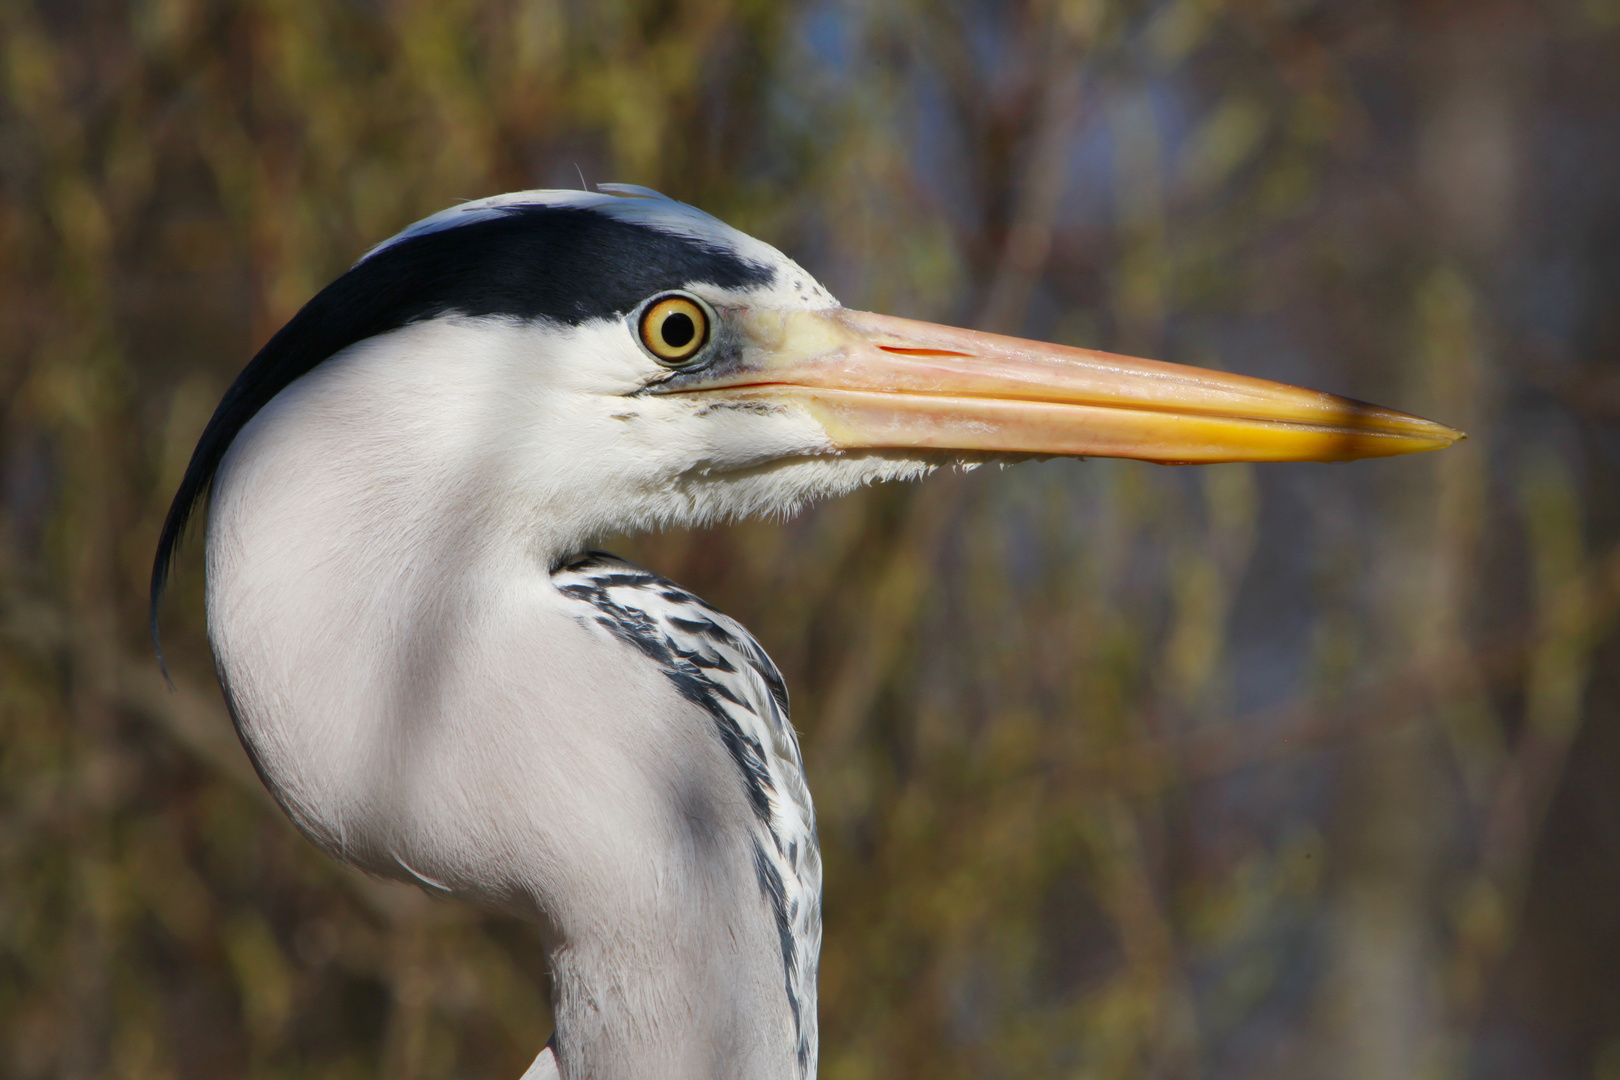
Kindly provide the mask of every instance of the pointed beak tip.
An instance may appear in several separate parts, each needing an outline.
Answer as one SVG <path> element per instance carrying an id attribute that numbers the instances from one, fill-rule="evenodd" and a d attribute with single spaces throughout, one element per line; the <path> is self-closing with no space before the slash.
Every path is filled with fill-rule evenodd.
<path id="1" fill-rule="evenodd" d="M 1422 420 L 1420 431 L 1415 431 L 1408 436 L 1415 443 L 1408 452 L 1424 452 L 1447 449 L 1468 439 L 1468 433 L 1434 421 Z"/>

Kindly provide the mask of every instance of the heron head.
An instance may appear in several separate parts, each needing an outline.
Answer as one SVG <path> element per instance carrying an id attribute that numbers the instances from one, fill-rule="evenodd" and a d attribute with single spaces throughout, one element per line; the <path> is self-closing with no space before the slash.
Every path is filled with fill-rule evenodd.
<path id="1" fill-rule="evenodd" d="M 469 467 L 506 478 L 514 507 L 553 517 L 566 506 L 565 547 L 604 533 L 791 510 L 809 500 L 877 480 L 916 476 L 942 464 L 1049 455 L 1130 457 L 1166 463 L 1353 459 L 1449 446 L 1461 433 L 1407 414 L 1253 378 L 988 334 L 845 309 L 802 268 L 770 246 L 686 205 L 642 189 L 613 185 L 600 192 L 528 191 L 462 204 L 420 221 L 374 249 L 313 299 L 265 345 L 227 393 L 200 441 L 168 517 L 154 573 L 155 600 L 184 523 L 240 435 L 273 406 L 351 372 L 370 381 L 344 400 L 366 416 L 330 416 L 324 430 L 364 443 L 368 425 L 423 431 L 422 461 L 458 454 Z M 424 432 L 439 418 L 451 434 Z"/>

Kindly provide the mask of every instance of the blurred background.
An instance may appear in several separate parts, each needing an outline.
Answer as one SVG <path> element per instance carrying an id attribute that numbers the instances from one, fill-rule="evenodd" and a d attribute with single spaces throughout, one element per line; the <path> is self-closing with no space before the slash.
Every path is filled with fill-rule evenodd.
<path id="1" fill-rule="evenodd" d="M 1620 1078 L 1620 0 L 598 0 L 0 0 L 0 1077 L 516 1079 L 550 1031 L 544 958 L 525 926 L 370 881 L 327 860 L 292 831 L 255 779 L 220 703 L 203 632 L 200 543 L 187 546 L 162 624 L 176 691 L 165 689 L 144 635 L 146 586 L 159 522 L 207 414 L 260 342 L 371 244 L 450 202 L 513 189 L 619 181 L 654 186 L 778 245 L 854 306 L 1263 375 L 1376 401 L 1466 428 L 1472 438 L 1444 454 L 1344 465 L 1170 467 L 1061 460 L 866 492 L 782 522 L 616 541 L 610 547 L 686 584 L 753 628 L 787 674 L 818 806 L 827 867 L 821 1074 L 831 1080 L 1014 1078 Z"/>

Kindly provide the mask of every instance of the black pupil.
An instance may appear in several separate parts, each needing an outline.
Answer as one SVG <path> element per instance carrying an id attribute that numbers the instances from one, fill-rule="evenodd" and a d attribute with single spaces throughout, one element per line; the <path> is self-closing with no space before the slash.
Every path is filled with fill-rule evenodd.
<path id="1" fill-rule="evenodd" d="M 677 311 L 665 318 L 661 325 L 660 331 L 665 343 L 670 347 L 679 349 L 691 343 L 696 336 L 696 326 L 690 315 Z"/>

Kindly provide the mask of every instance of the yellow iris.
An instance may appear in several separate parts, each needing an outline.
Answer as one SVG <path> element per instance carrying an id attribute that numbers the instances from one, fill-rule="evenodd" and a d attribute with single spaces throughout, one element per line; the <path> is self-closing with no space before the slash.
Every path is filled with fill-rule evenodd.
<path id="1" fill-rule="evenodd" d="M 668 364 L 679 364 L 691 358 L 706 344 L 709 336 L 709 318 L 705 310 L 695 301 L 685 296 L 671 295 L 648 306 L 641 317 L 640 334 L 644 345 L 659 360 Z"/>

